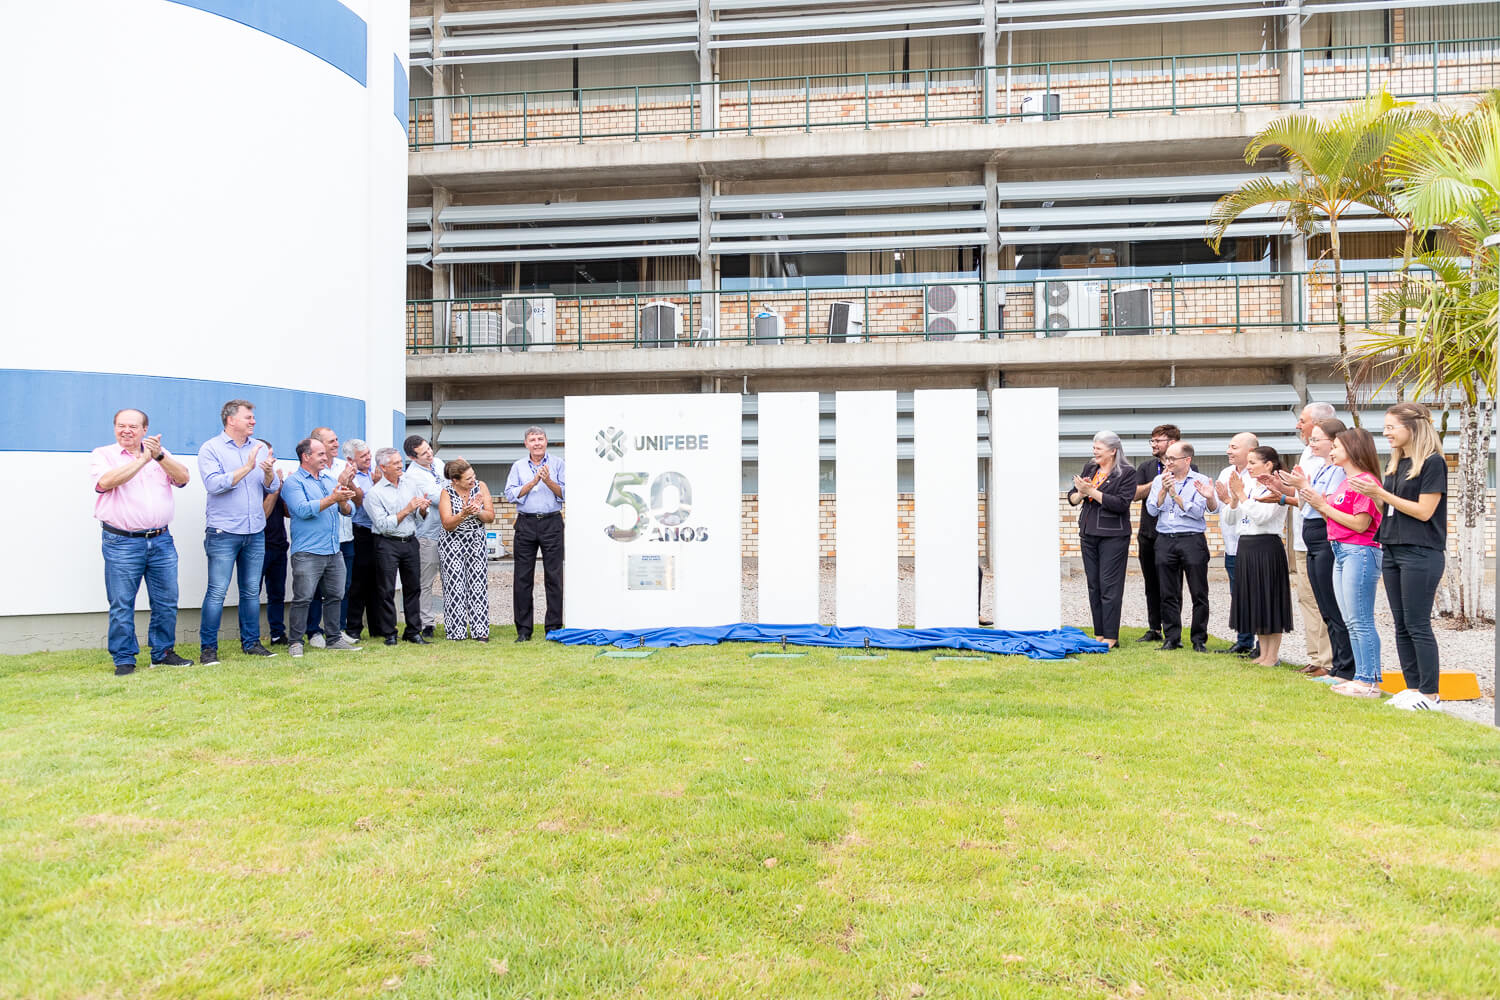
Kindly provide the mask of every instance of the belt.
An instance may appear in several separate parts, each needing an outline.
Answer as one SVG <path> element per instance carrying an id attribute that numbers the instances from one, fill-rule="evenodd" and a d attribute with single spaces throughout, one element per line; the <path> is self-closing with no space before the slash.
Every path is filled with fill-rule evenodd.
<path id="1" fill-rule="evenodd" d="M 104 531 L 124 537 L 149 539 L 160 535 L 167 531 L 167 527 L 136 531 L 120 529 L 105 522 L 100 522 Z"/>
<path id="2" fill-rule="evenodd" d="M 1201 536 L 1206 533 L 1202 531 L 1190 531 L 1186 532 L 1157 532 L 1160 537 L 1192 537 Z"/>
<path id="3" fill-rule="evenodd" d="M 378 537 L 396 541 L 413 540 L 417 537 L 415 533 L 404 535 L 397 535 L 375 532 L 374 534 Z"/>
<path id="4" fill-rule="evenodd" d="M 521 512 L 517 511 L 517 518 L 528 518 L 538 520 L 546 519 L 554 517 L 559 517 L 561 514 L 560 510 L 546 513 L 539 513 Z"/>

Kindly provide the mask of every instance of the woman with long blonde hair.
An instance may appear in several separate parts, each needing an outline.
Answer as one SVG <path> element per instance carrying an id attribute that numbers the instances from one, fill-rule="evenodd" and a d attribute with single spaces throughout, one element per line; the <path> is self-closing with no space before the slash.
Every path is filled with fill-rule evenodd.
<path id="1" fill-rule="evenodd" d="M 1375 537 L 1384 549 L 1382 574 L 1395 625 L 1396 647 L 1407 689 L 1390 701 L 1393 707 L 1420 710 L 1438 707 L 1439 656 L 1431 621 L 1434 597 L 1444 571 L 1447 534 L 1447 466 L 1429 408 L 1418 403 L 1401 402 L 1387 410 L 1383 432 L 1392 449 L 1382 485 L 1365 479 L 1349 480 L 1349 487 L 1379 503 L 1386 512 Z"/>

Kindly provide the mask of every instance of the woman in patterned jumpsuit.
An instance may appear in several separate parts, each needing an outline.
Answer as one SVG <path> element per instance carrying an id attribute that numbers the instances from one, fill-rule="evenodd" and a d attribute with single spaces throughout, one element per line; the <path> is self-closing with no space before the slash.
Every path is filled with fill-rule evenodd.
<path id="1" fill-rule="evenodd" d="M 461 458 L 445 463 L 444 474 L 449 482 L 444 488 L 438 509 L 446 535 L 439 541 L 439 558 L 444 600 L 444 621 L 447 638 L 451 640 L 470 638 L 485 642 L 489 640 L 489 619 L 485 525 L 495 520 L 494 504 L 487 486 L 479 482 L 470 464 Z"/>

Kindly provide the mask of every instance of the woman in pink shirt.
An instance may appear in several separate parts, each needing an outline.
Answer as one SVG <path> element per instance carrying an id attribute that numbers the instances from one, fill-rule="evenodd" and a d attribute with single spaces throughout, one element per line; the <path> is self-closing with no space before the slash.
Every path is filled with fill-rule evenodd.
<path id="1" fill-rule="evenodd" d="M 1360 428 L 1352 428 L 1336 435 L 1329 460 L 1343 468 L 1347 477 L 1343 486 L 1326 496 L 1311 488 L 1302 490 L 1302 499 L 1326 518 L 1328 536 L 1334 555 L 1333 583 L 1339 609 L 1347 627 L 1355 661 L 1355 678 L 1332 687 L 1333 692 L 1354 697 L 1379 698 L 1381 681 L 1380 642 L 1374 619 L 1375 590 L 1382 573 L 1382 550 L 1375 537 L 1382 515 L 1377 503 L 1351 486 L 1359 479 L 1380 483 L 1379 464 L 1372 435 Z"/>

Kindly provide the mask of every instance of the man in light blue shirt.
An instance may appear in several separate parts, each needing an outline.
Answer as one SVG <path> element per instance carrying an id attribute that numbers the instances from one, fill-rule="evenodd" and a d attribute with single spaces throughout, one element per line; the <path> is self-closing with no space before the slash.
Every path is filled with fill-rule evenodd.
<path id="1" fill-rule="evenodd" d="M 430 639 L 434 637 L 436 620 L 433 597 L 434 586 L 439 574 L 439 543 L 446 534 L 439 516 L 432 516 L 422 521 L 417 530 L 420 562 L 420 602 L 423 637 Z M 439 503 L 446 481 L 440 473 L 431 444 L 419 435 L 410 435 L 404 440 L 403 450 L 410 460 L 405 473 L 433 505 Z"/>
<path id="2" fill-rule="evenodd" d="M 1218 499 L 1214 482 L 1191 467 L 1195 451 L 1189 442 L 1179 440 L 1172 443 L 1163 454 L 1164 471 L 1152 481 L 1146 500 L 1146 511 L 1156 518 L 1155 558 L 1160 586 L 1163 641 L 1161 650 L 1181 649 L 1181 611 L 1183 578 L 1185 574 L 1192 602 L 1191 640 L 1194 651 L 1205 652 L 1209 617 L 1208 578 L 1209 553 L 1206 538 L 1206 513 L 1218 511 Z"/>
<path id="3" fill-rule="evenodd" d="M 356 470 L 353 485 L 359 492 L 351 522 L 354 557 L 346 584 L 347 605 L 344 614 L 344 633 L 357 640 L 362 632 L 367 614 L 373 607 L 377 594 L 376 577 L 377 564 L 372 520 L 362 501 L 376 483 L 371 475 L 372 451 L 364 440 L 352 439 L 344 444 L 345 457 Z"/>
<path id="4" fill-rule="evenodd" d="M 517 631 L 516 642 L 530 641 L 533 629 L 533 585 L 537 552 L 542 555 L 547 606 L 545 611 L 544 628 L 546 633 L 562 626 L 564 534 L 561 512 L 565 500 L 566 476 L 563 459 L 547 453 L 547 435 L 540 426 L 531 426 L 523 436 L 528 455 L 514 463 L 507 478 L 504 494 L 506 500 L 517 505 L 517 516 L 512 550 L 514 562 L 513 608 Z"/>
<path id="5" fill-rule="evenodd" d="M 260 643 L 260 608 L 259 595 L 264 555 L 265 498 L 279 489 L 272 460 L 262 444 L 253 440 L 255 420 L 253 403 L 240 399 L 228 401 L 221 410 L 224 432 L 203 444 L 197 460 L 207 494 L 205 548 L 208 564 L 208 581 L 200 619 L 201 664 L 218 664 L 218 636 L 224 601 L 232 574 L 239 575 L 239 631 L 243 652 L 256 657 L 275 656 Z"/>
<path id="6" fill-rule="evenodd" d="M 340 515 L 352 515 L 353 488 L 342 485 L 327 472 L 328 451 L 319 439 L 307 438 L 297 444 L 299 469 L 283 481 L 282 497 L 290 516 L 290 559 L 294 594 L 288 610 L 288 635 L 290 656 L 302 658 L 309 603 L 316 592 L 322 599 L 325 634 L 335 637 L 326 641 L 325 649 L 354 650 L 359 648 L 344 637 L 338 623 L 339 603 L 343 593 L 345 570 L 340 543 Z"/>

